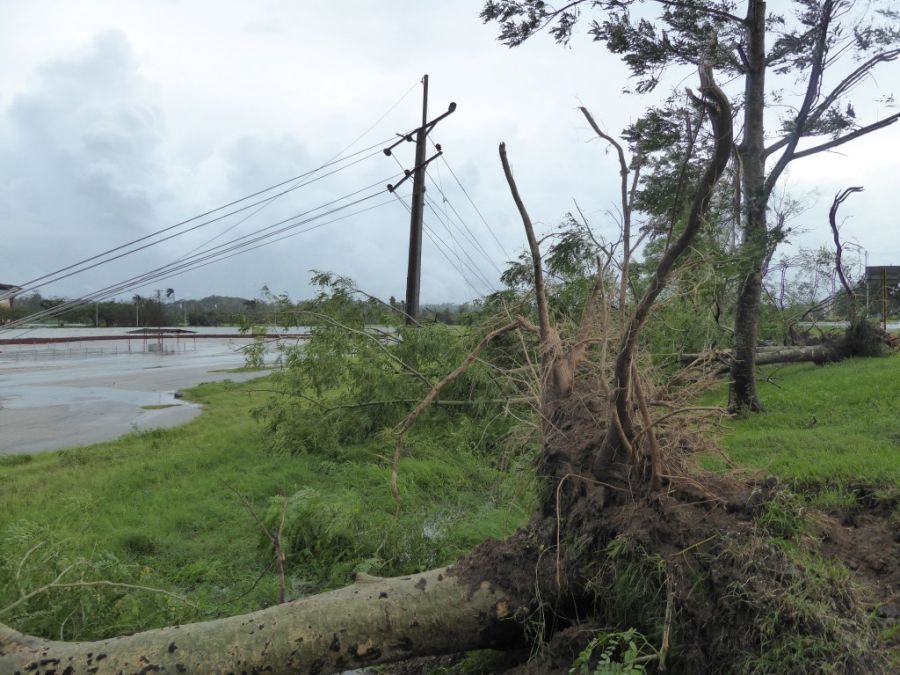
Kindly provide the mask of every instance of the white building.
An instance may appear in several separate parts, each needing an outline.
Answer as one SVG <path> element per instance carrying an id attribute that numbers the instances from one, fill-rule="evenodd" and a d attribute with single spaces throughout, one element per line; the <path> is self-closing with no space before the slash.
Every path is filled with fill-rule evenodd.
<path id="1" fill-rule="evenodd" d="M 22 290 L 20 287 L 8 284 L 0 284 L 0 309 L 9 309 L 13 308 L 15 295 Z"/>

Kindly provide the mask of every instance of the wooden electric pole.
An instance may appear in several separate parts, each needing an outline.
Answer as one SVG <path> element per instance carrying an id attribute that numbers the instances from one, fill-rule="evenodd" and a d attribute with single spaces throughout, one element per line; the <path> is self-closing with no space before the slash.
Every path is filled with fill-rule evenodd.
<path id="1" fill-rule="evenodd" d="M 419 303 L 420 299 L 421 261 L 425 188 L 425 165 L 427 136 L 428 74 L 422 77 L 423 91 L 422 122 L 416 133 L 416 144 L 410 226 L 408 268 L 405 311 L 407 316 L 405 321 L 408 325 L 418 322 L 420 315 Z"/>
<path id="2" fill-rule="evenodd" d="M 428 74 L 422 77 L 423 90 L 422 123 L 418 128 L 405 134 L 397 134 L 399 139 L 383 151 L 386 156 L 391 156 L 394 148 L 402 143 L 416 141 L 415 164 L 412 170 L 404 169 L 404 177 L 395 184 L 387 184 L 387 190 L 392 193 L 409 178 L 413 177 L 412 203 L 411 207 L 408 268 L 405 310 L 407 325 L 417 324 L 420 317 L 419 301 L 420 297 L 421 262 L 426 166 L 442 154 L 441 144 L 435 144 L 437 152 L 426 160 L 426 147 L 428 133 L 442 120 L 456 110 L 456 103 L 451 101 L 447 111 L 429 122 L 427 117 L 428 103 Z"/>

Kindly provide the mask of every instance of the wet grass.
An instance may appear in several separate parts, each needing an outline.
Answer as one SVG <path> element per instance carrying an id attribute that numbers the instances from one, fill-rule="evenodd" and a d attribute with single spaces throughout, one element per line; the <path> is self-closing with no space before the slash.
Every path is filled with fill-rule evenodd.
<path id="1" fill-rule="evenodd" d="M 349 582 L 354 569 L 385 575 L 411 572 L 451 562 L 487 537 L 505 537 L 526 519 L 531 503 L 531 470 L 527 464 L 501 473 L 490 460 L 460 449 L 424 444 L 403 461 L 400 478 L 403 504 L 400 520 L 394 520 L 387 459 L 392 450 L 390 438 L 377 439 L 333 457 L 279 454 L 267 450 L 261 427 L 251 419 L 250 410 L 266 401 L 265 381 L 205 384 L 187 391 L 185 398 L 205 405 L 202 415 L 184 427 L 133 433 L 112 442 L 28 456 L 10 456 L 0 462 L 0 622 L 53 637 L 84 638 L 257 609 L 277 601 L 276 581 L 271 569 L 271 547 L 236 493 L 244 494 L 257 512 L 277 522 L 285 498 L 288 502 L 285 535 L 288 548 L 288 587 L 291 598 Z M 7 612 L 2 611 L 22 592 L 41 587 L 68 565 L 75 565 L 67 578 L 102 578 L 164 589 L 185 596 L 190 605 L 159 594 L 86 589 L 53 590 Z"/>
<path id="2" fill-rule="evenodd" d="M 265 437 L 249 412 L 269 397 L 265 380 L 202 385 L 185 393 L 187 399 L 205 404 L 203 415 L 181 428 L 133 433 L 113 442 L 49 453 L 0 457 L 0 621 L 48 637 L 89 638 L 247 611 L 272 604 L 278 597 L 270 547 L 235 492 L 243 494 L 271 526 L 277 526 L 284 508 L 289 598 L 348 583 L 354 569 L 384 575 L 411 572 L 450 562 L 488 537 L 503 537 L 525 522 L 532 506 L 532 469 L 525 459 L 501 472 L 490 459 L 436 442 L 414 444 L 401 469 L 402 513 L 395 521 L 389 487 L 389 437 L 342 449 L 340 456 L 276 454 L 266 449 Z M 864 359 L 826 366 L 800 365 L 767 370 L 759 391 L 768 413 L 729 421 L 721 442 L 732 462 L 809 487 L 802 497 L 821 506 L 851 506 L 857 497 L 852 485 L 864 482 L 890 489 L 900 481 L 898 402 L 900 398 L 900 356 Z M 42 587 L 67 568 L 69 579 L 121 581 L 180 594 L 186 602 L 156 592 L 92 587 L 51 590 L 4 612 L 22 593 Z M 767 509 L 762 525 L 777 539 L 797 536 L 793 505 L 777 503 Z M 714 456 L 702 460 L 707 466 L 722 466 Z M 720 403 L 723 391 L 710 393 L 710 402 Z"/>
<path id="3" fill-rule="evenodd" d="M 828 484 L 834 487 L 817 497 L 824 502 L 844 503 L 851 497 L 839 486 L 855 483 L 895 486 L 900 480 L 900 419 L 897 412 L 900 399 L 900 355 L 881 358 L 855 359 L 823 366 L 804 364 L 767 368 L 759 381 L 759 396 L 766 408 L 766 413 L 727 421 L 721 443 L 728 457 L 740 466 L 772 474 L 798 484 Z M 707 403 L 721 403 L 724 389 L 710 393 Z M 721 460 L 704 458 L 707 468 L 722 468 Z"/>

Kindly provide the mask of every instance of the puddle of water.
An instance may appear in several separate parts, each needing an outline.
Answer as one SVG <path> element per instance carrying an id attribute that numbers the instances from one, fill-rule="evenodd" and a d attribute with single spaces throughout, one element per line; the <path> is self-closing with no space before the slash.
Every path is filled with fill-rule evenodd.
<path id="1" fill-rule="evenodd" d="M 199 413 L 199 406 L 174 397 L 176 390 L 211 381 L 252 379 L 263 373 L 234 373 L 226 371 L 243 365 L 244 358 L 235 341 L 228 339 L 197 339 L 196 350 L 167 353 L 152 353 L 112 351 L 102 358 L 67 358 L 48 361 L 28 360 L 26 351 L 33 345 L 24 345 L 16 357 L 5 344 L 0 362 L 0 454 L 40 451 L 114 439 L 132 430 L 173 426 L 187 422 Z M 148 410 L 145 406 L 168 406 Z"/>

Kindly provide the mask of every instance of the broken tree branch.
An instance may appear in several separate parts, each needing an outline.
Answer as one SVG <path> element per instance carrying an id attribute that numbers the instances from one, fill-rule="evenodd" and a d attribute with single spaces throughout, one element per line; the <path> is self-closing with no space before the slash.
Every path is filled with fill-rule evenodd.
<path id="1" fill-rule="evenodd" d="M 429 392 L 395 429 L 396 440 L 391 473 L 391 490 L 396 506 L 396 513 L 399 514 L 401 504 L 398 483 L 398 474 L 403 445 L 403 440 L 406 434 L 420 415 L 437 397 L 442 389 L 467 371 L 476 360 L 485 347 L 495 338 L 514 329 L 528 330 L 528 323 L 519 318 L 509 323 L 488 333 L 469 354 L 460 365 L 431 388 Z"/>
<path id="2" fill-rule="evenodd" d="M 843 268 L 842 259 L 843 248 L 840 241 L 838 224 L 837 223 L 837 213 L 841 204 L 852 194 L 864 191 L 863 186 L 850 187 L 835 195 L 829 211 L 829 222 L 832 232 L 835 245 L 835 267 L 842 285 L 848 297 L 850 304 L 850 318 L 851 322 L 857 321 L 856 310 L 856 297 L 847 279 Z"/>

